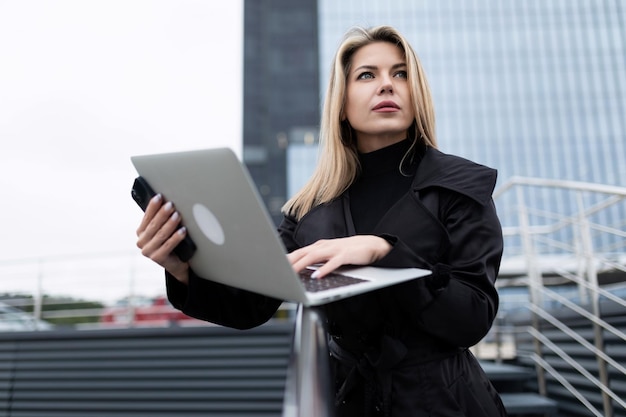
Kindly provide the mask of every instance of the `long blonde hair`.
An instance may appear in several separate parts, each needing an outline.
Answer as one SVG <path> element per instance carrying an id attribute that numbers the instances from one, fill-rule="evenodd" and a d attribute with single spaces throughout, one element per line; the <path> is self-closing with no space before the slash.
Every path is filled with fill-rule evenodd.
<path id="1" fill-rule="evenodd" d="M 353 56 L 359 48 L 375 42 L 389 42 L 397 46 L 403 52 L 406 62 L 412 104 L 416 117 L 409 131 L 409 138 L 413 139 L 414 146 L 420 140 L 427 146 L 436 148 L 434 108 L 428 84 L 422 67 L 416 54 L 408 42 L 397 30 L 389 26 L 379 26 L 368 29 L 357 27 L 350 30 L 344 38 L 336 53 L 331 70 L 321 119 L 319 160 L 313 175 L 300 191 L 287 201 L 281 210 L 299 219 L 315 206 L 328 202 L 338 197 L 350 186 L 357 176 L 359 169 L 358 154 L 352 129 L 347 121 L 342 122 L 344 109 L 347 75 L 350 71 Z"/>

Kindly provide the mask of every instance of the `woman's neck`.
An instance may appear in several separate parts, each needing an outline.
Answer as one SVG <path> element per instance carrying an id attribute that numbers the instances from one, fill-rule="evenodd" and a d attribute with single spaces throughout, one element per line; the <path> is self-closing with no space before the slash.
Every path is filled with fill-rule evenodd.
<path id="1" fill-rule="evenodd" d="M 359 153 L 367 153 L 375 151 L 384 148 L 402 141 L 402 140 L 406 139 L 407 135 L 405 131 L 399 134 L 397 133 L 391 133 L 383 135 L 366 135 L 360 134 L 357 138 L 357 148 Z"/>

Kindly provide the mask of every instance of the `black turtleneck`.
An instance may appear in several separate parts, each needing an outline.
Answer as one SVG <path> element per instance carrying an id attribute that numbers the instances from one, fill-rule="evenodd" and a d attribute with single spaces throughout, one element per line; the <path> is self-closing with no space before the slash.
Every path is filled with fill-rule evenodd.
<path id="1" fill-rule="evenodd" d="M 400 164 L 404 156 L 411 146 L 411 140 L 406 139 L 402 141 L 372 152 L 359 154 L 361 173 L 349 189 L 350 205 L 353 221 L 357 234 L 370 234 L 383 216 L 395 202 L 408 192 L 413 179 L 417 164 L 421 158 L 417 157 L 411 165 L 407 160 L 403 165 L 404 176 L 400 171 Z M 418 150 L 416 154 L 421 156 L 422 152 Z"/>

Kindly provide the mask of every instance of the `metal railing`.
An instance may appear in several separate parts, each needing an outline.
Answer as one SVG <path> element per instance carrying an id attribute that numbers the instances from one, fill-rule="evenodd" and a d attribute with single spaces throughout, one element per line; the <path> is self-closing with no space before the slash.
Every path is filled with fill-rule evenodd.
<path id="1" fill-rule="evenodd" d="M 33 330 L 48 330 L 62 327 L 80 330 L 106 328 L 183 326 L 206 325 L 198 320 L 193 320 L 181 314 L 165 301 L 165 280 L 162 268 L 145 258 L 137 251 L 122 251 L 113 253 L 78 254 L 0 261 L 0 331 Z M 285 302 L 276 316 L 293 320 L 295 316 L 295 306 Z"/>
<path id="2" fill-rule="evenodd" d="M 502 341 L 518 338 L 521 333 L 530 338 L 532 349 L 526 352 L 516 349 L 512 356 L 524 355 L 535 364 L 538 391 L 542 394 L 548 396 L 548 377 L 557 382 L 579 401 L 580 405 L 596 416 L 613 417 L 617 408 L 622 414 L 626 408 L 623 395 L 611 388 L 615 379 L 626 380 L 626 368 L 619 360 L 608 355 L 605 343 L 608 336 L 626 342 L 623 325 L 621 329 L 606 322 L 600 303 L 613 303 L 626 311 L 626 301 L 616 293 L 616 289 L 625 290 L 626 272 L 626 188 L 588 183 L 515 177 L 495 191 L 494 196 L 503 224 L 505 248 L 499 288 L 502 295 L 501 314 L 493 328 L 491 340 L 496 342 L 495 360 L 503 360 Z M 595 370 L 584 366 L 563 348 L 558 341 L 551 340 L 547 329 L 555 329 L 595 357 Z M 550 358 L 558 358 L 559 366 L 568 365 L 601 393 L 601 404 L 595 404 L 587 398 L 588 394 L 569 381 L 563 370 L 553 366 Z M 583 335 L 579 329 L 567 324 L 561 319 L 563 308 L 587 322 L 592 331 L 589 335 Z M 516 305 L 507 304 L 507 293 L 524 294 L 520 289 L 525 289 L 526 299 Z M 529 319 L 520 326 L 508 318 L 523 310 L 527 309 Z M 547 211 L 546 207 L 560 207 L 559 212 Z M 479 344 L 476 349 L 479 353 L 482 348 Z"/>

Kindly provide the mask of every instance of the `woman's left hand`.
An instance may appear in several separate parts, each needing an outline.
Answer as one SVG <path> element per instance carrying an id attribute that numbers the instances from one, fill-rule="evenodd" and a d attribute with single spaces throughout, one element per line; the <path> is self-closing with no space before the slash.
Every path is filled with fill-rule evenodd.
<path id="1" fill-rule="evenodd" d="M 298 272 L 304 269 L 308 266 L 320 263 L 324 263 L 317 271 L 315 278 L 321 278 L 339 267 L 343 265 L 368 265 L 384 257 L 392 248 L 391 244 L 381 237 L 370 235 L 358 235 L 350 237 L 331 239 L 322 239 L 312 244 L 296 250 L 287 255 L 290 262 L 295 271 Z"/>

